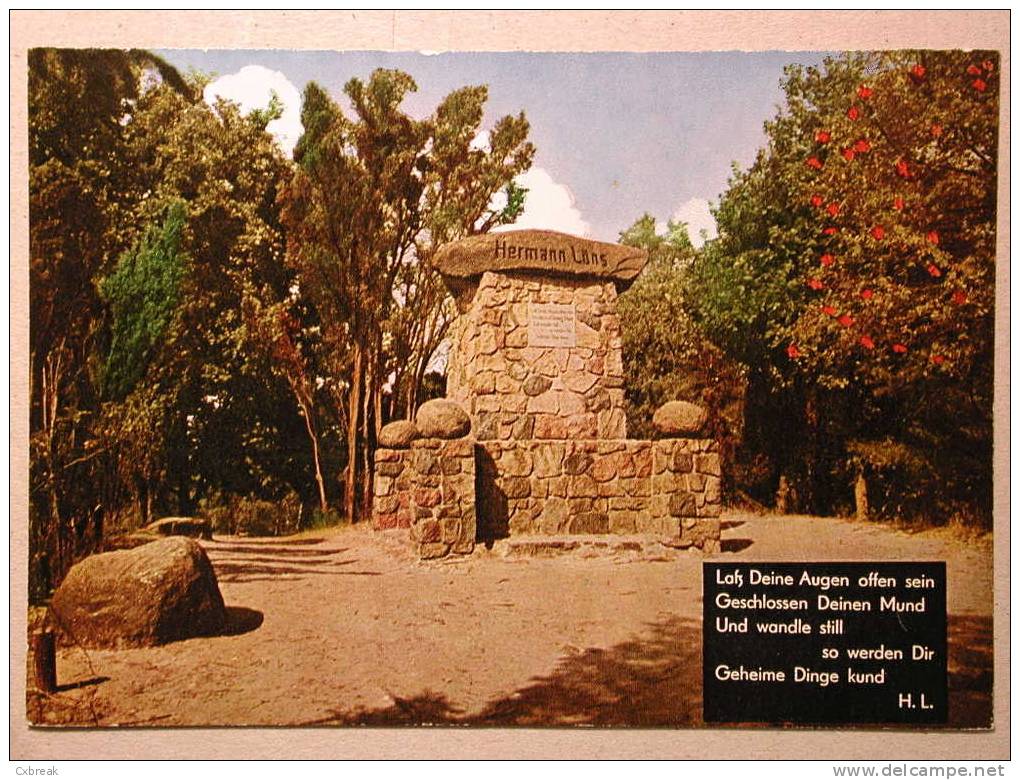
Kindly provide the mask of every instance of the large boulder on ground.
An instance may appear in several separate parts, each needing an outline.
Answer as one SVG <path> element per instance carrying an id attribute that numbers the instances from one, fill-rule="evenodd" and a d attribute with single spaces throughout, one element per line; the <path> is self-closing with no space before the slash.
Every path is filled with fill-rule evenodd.
<path id="1" fill-rule="evenodd" d="M 169 537 L 136 548 L 93 555 L 73 566 L 51 599 L 50 614 L 63 640 L 83 647 L 106 648 L 152 646 L 187 638 L 214 634 L 222 630 L 226 621 L 226 612 L 213 569 L 202 547 L 194 540 L 182 537 Z"/>
<path id="2" fill-rule="evenodd" d="M 706 426 L 708 417 L 707 412 L 704 408 L 695 404 L 683 401 L 671 401 L 662 405 L 655 411 L 652 421 L 659 434 L 666 437 L 675 437 L 696 436 L 702 434 Z"/>
<path id="3" fill-rule="evenodd" d="M 422 404 L 417 411 L 415 422 L 418 429 L 423 437 L 428 438 L 453 439 L 464 437 L 470 433 L 471 427 L 471 422 L 469 417 L 462 407 L 455 402 L 447 399 L 433 399 Z"/>
<path id="4" fill-rule="evenodd" d="M 184 536 L 212 540 L 212 526 L 209 520 L 195 517 L 164 517 L 142 528 L 142 532 L 159 536 Z"/>
<path id="5" fill-rule="evenodd" d="M 398 420 L 385 425 L 380 431 L 378 438 L 379 446 L 392 449 L 406 449 L 410 447 L 412 442 L 421 436 L 420 432 L 414 423 L 409 420 Z"/>

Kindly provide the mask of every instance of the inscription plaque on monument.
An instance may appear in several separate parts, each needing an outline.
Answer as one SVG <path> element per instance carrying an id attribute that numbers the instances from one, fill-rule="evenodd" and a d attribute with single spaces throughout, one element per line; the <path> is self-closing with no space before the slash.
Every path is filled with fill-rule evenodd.
<path id="1" fill-rule="evenodd" d="M 570 304 L 551 304 L 529 303 L 528 345 L 535 347 L 576 347 L 575 316 L 574 306 Z"/>

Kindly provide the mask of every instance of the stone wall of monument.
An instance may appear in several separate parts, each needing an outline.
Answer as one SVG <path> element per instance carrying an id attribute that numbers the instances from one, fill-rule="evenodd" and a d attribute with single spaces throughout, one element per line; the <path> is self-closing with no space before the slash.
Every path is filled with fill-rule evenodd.
<path id="1" fill-rule="evenodd" d="M 373 523 L 376 528 L 408 528 L 418 554 L 423 559 L 440 557 L 450 554 L 467 554 L 473 550 L 476 538 L 475 475 L 474 440 L 468 437 L 452 440 L 421 438 L 413 441 L 408 449 L 376 449 L 373 508 Z"/>
<path id="2" fill-rule="evenodd" d="M 652 441 L 613 440 L 505 441 L 482 441 L 478 443 L 478 508 L 481 538 L 543 534 L 652 534 L 674 547 L 698 547 L 709 553 L 715 550 L 718 542 L 721 503 L 719 454 L 716 442 L 702 439 L 669 439 Z"/>
<path id="3" fill-rule="evenodd" d="M 486 272 L 481 275 L 478 286 L 450 331 L 452 347 L 448 362 L 447 397 L 460 402 L 472 418 L 475 437 L 480 441 L 506 440 L 621 439 L 626 438 L 620 322 L 616 310 L 616 287 L 613 281 Z M 556 319 L 558 312 L 568 312 L 573 316 Z"/>
<path id="4" fill-rule="evenodd" d="M 377 447 L 374 457 L 373 484 L 373 527 L 378 529 L 401 528 L 411 528 L 414 514 L 411 504 L 411 481 L 408 467 L 411 449 L 396 449 Z"/>

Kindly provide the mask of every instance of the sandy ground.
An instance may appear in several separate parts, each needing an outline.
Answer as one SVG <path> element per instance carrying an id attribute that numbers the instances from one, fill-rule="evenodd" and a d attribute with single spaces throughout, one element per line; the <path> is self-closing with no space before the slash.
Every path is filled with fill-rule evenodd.
<path id="1" fill-rule="evenodd" d="M 637 553 L 506 559 L 483 549 L 466 559 L 424 564 L 412 560 L 403 535 L 356 528 L 291 539 L 220 538 L 206 544 L 231 616 L 228 635 L 179 642 L 158 648 L 116 651 L 61 649 L 58 656 L 58 693 L 48 696 L 29 694 L 29 718 L 35 722 L 111 726 L 405 724 L 701 726 L 701 556 L 687 552 L 671 558 Z M 717 560 L 947 560 L 950 635 L 950 705 L 952 726 L 988 726 L 991 711 L 992 577 L 990 538 L 966 543 L 945 532 L 906 533 L 883 526 L 832 519 L 731 514 L 724 518 L 723 549 Z"/>

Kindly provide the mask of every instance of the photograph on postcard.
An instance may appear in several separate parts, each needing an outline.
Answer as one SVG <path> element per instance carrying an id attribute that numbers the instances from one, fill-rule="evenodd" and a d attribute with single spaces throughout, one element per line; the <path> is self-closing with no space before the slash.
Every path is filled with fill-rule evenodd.
<path id="1" fill-rule="evenodd" d="M 627 52 L 408 52 L 259 49 L 28 49 L 29 494 L 27 720 L 35 726 L 206 726 L 791 727 L 992 729 L 993 725 L 993 377 L 1001 52 L 985 50 Z"/>

